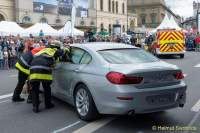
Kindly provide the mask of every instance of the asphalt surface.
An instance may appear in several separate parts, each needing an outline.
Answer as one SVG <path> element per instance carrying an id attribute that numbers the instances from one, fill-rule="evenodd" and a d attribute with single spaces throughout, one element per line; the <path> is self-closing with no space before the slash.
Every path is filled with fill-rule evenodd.
<path id="1" fill-rule="evenodd" d="M 16 84 L 17 76 L 17 70 L 4 71 L 0 70 L 0 133 L 72 133 L 70 132 L 79 133 L 87 133 L 91 132 L 98 133 L 144 133 L 163 132 L 168 133 L 172 132 L 189 133 L 200 133 L 200 66 L 200 57 L 200 53 L 192 52 L 187 52 L 184 59 L 180 59 L 175 57 L 171 57 L 161 58 L 163 60 L 170 63 L 178 65 L 183 71 L 185 75 L 185 80 L 188 86 L 187 95 L 187 100 L 186 104 L 184 108 L 178 108 L 162 112 L 157 113 L 147 114 L 132 116 L 117 116 L 107 115 L 96 121 L 88 123 L 83 121 L 78 118 L 73 107 L 68 104 L 54 98 L 53 100 L 56 106 L 50 110 L 45 110 L 43 101 L 40 106 L 41 112 L 37 114 L 32 112 L 32 106 L 25 102 L 19 103 L 15 103 L 11 102 L 11 96 L 13 91 Z"/>

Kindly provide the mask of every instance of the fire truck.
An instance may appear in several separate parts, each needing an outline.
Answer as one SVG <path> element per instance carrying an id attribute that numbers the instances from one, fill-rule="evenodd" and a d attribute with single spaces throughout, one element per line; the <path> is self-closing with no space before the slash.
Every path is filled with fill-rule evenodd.
<path id="1" fill-rule="evenodd" d="M 156 34 L 156 38 L 152 45 L 151 44 L 150 50 L 153 54 L 157 56 L 164 55 L 178 55 L 181 57 L 179 58 L 184 58 L 185 48 L 185 37 L 184 33 L 180 30 L 175 30 L 171 29 L 173 30 L 158 30 Z"/>

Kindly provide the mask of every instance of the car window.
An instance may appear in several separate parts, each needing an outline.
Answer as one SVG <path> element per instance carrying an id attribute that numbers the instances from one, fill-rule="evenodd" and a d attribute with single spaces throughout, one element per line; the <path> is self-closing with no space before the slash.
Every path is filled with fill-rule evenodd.
<path id="1" fill-rule="evenodd" d="M 80 63 L 81 64 L 89 64 L 91 62 L 92 58 L 90 54 L 86 52 L 84 53 L 86 54 L 84 54 Z"/>
<path id="2" fill-rule="evenodd" d="M 143 50 L 139 49 L 110 49 L 112 50 L 108 50 L 98 51 L 98 52 L 106 61 L 112 64 L 130 64 L 143 63 L 154 62 L 159 61 L 158 59 L 151 54 Z"/>
<path id="3" fill-rule="evenodd" d="M 70 55 L 72 63 L 77 64 L 79 64 L 85 52 L 85 51 L 82 50 L 78 48 L 72 48 L 71 50 L 71 54 Z"/>

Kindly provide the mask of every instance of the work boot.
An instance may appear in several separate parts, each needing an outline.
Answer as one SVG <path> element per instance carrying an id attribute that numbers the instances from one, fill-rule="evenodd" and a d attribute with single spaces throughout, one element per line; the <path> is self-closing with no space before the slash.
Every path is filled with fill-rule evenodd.
<path id="1" fill-rule="evenodd" d="M 32 103 L 32 96 L 33 95 L 29 94 L 27 100 L 28 105 L 29 104 Z"/>
<path id="2" fill-rule="evenodd" d="M 15 98 L 14 96 L 12 99 L 13 102 L 22 102 L 26 99 L 19 97 Z"/>
<path id="3" fill-rule="evenodd" d="M 28 97 L 27 102 L 29 104 L 33 103 L 32 102 L 32 99 L 29 99 Z"/>
<path id="4" fill-rule="evenodd" d="M 32 103 L 32 90 L 30 90 L 29 93 L 27 100 L 28 105 L 29 104 Z"/>
<path id="5" fill-rule="evenodd" d="M 49 109 L 54 108 L 56 106 L 52 103 L 50 103 L 44 106 L 46 107 L 44 108 Z"/>
<path id="6" fill-rule="evenodd" d="M 34 113 L 38 113 L 39 111 L 39 107 L 33 107 L 33 109 L 32 109 Z"/>

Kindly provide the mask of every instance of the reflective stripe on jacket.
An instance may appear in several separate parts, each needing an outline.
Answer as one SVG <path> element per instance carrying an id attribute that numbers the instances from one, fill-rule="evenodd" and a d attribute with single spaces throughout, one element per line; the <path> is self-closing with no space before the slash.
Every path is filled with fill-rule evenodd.
<path id="1" fill-rule="evenodd" d="M 18 70 L 28 75 L 30 74 L 30 70 L 28 69 L 23 68 L 18 62 L 17 62 L 15 66 Z"/>
<path id="2" fill-rule="evenodd" d="M 53 79 L 52 75 L 48 74 L 40 74 L 34 73 L 36 74 L 31 74 L 29 80 L 43 80 L 52 81 Z"/>
<path id="3" fill-rule="evenodd" d="M 33 58 L 33 56 L 31 52 L 27 52 L 23 54 L 19 57 L 17 62 L 15 66 L 18 70 L 28 75 L 30 74 L 29 67 L 30 69 L 30 64 Z"/>

